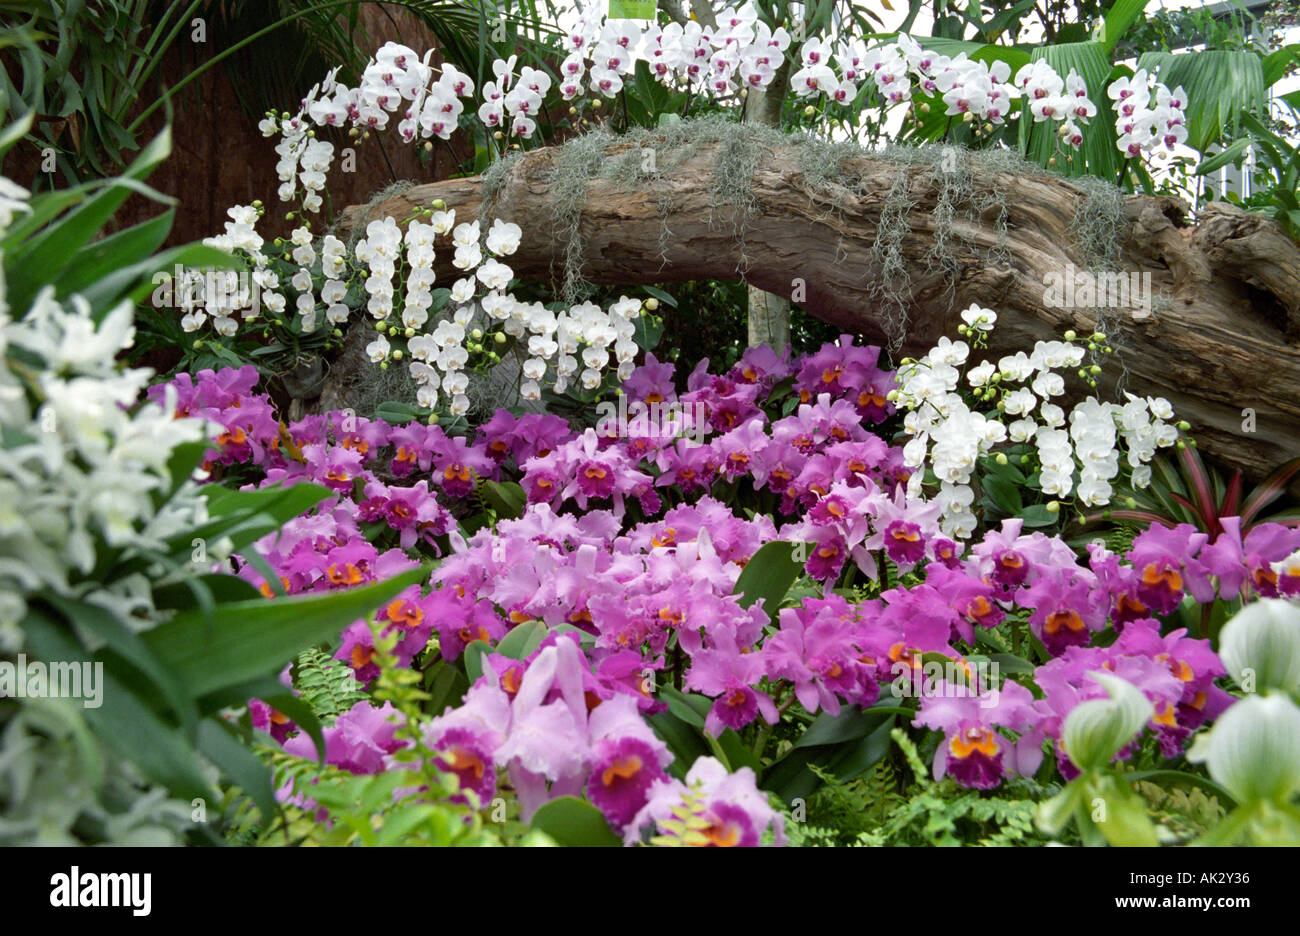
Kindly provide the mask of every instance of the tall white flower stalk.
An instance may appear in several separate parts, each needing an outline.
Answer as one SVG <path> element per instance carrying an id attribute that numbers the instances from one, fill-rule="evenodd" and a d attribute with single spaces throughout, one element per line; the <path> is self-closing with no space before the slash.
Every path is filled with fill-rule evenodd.
<path id="1" fill-rule="evenodd" d="M 1029 355 L 1022 352 L 967 368 L 972 349 L 965 341 L 944 337 L 920 360 L 905 359 L 897 374 L 898 387 L 888 395 L 904 413 L 904 431 L 910 438 L 903 450 L 904 463 L 914 470 L 909 480 L 909 493 L 920 496 L 928 469 L 939 482 L 937 500 L 943 504 L 943 529 L 950 535 L 966 538 L 976 529 L 973 482 L 979 459 L 1008 444 L 1033 444 L 1039 465 L 1039 485 L 1044 493 L 1058 500 L 1073 496 L 1083 506 L 1098 507 L 1109 504 L 1122 464 L 1128 467 L 1132 485 L 1144 488 L 1150 481 L 1150 463 L 1157 449 L 1176 443 L 1178 432 L 1168 400 L 1126 394 L 1128 402 L 1123 406 L 1088 396 L 1067 412 L 1054 400 L 1066 394 L 1065 369 L 1077 370 L 1081 378 L 1095 388 L 1098 365 L 1082 368 L 1086 344 L 1069 331 L 1065 341 L 1037 342 Z M 980 349 L 995 326 L 997 313 L 974 305 L 962 313 L 962 330 Z M 1105 335 L 1093 334 L 1085 343 L 1104 348 Z"/>

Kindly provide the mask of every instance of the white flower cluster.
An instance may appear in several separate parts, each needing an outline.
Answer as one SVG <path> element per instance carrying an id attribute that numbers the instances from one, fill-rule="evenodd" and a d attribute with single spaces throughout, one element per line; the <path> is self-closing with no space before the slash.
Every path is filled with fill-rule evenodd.
<path id="1" fill-rule="evenodd" d="M 977 402 L 999 401 L 989 416 L 973 408 L 958 390 L 971 349 L 963 340 L 954 342 L 945 337 L 923 357 L 898 369 L 898 388 L 890 395 L 905 412 L 904 431 L 911 437 L 903 449 L 903 462 L 914 470 L 909 480 L 909 494 L 920 496 L 927 465 L 941 484 L 937 499 L 943 506 L 943 528 L 948 535 L 966 538 L 974 531 L 972 476 L 978 460 L 1003 442 L 1035 444 L 1041 468 L 1039 479 L 1043 492 L 1054 497 L 1064 497 L 1074 491 L 1081 504 L 1098 507 L 1109 503 L 1112 493 L 1111 481 L 1119 474 L 1121 456 L 1116 443 L 1122 442 L 1135 487 L 1148 485 L 1155 449 L 1173 444 L 1178 435 L 1169 403 L 1162 398 L 1139 398 L 1129 393 L 1125 407 L 1090 397 L 1078 403 L 1068 415 L 1053 399 L 1066 393 L 1061 369 L 1079 367 L 1086 353 L 1083 346 L 1072 341 L 1037 342 L 1031 353 L 1004 356 L 995 364 L 987 360 L 967 370 L 964 376 Z M 992 331 L 997 313 L 974 306 L 961 314 L 970 333 Z"/>
<path id="2" fill-rule="evenodd" d="M 301 184 L 305 192 L 301 207 L 315 213 L 322 207 L 321 192 L 335 152 L 331 143 L 315 139 L 311 125 L 382 130 L 388 126 L 390 115 L 400 110 L 402 115 L 396 129 L 407 143 L 436 136 L 447 141 L 456 129 L 464 106 L 460 99 L 474 94 L 473 80 L 452 65 L 443 65 L 434 81 L 435 70 L 428 63 L 434 51 L 428 51 L 422 61 L 413 50 L 389 41 L 367 63 L 358 86 L 352 89 L 336 81 L 337 67 L 309 91 L 296 114 L 268 115 L 258 126 L 265 137 L 284 136 L 274 149 L 281 158 L 276 167 L 281 184 L 278 193 L 281 201 L 293 201 Z"/>
<path id="3" fill-rule="evenodd" d="M 284 296 L 276 291 L 280 286 L 278 277 L 269 267 L 269 260 L 262 251 L 263 239 L 254 228 L 262 210 L 252 205 L 236 205 L 226 211 L 232 220 L 225 222 L 225 233 L 204 239 L 204 244 L 232 254 L 238 251 L 249 259 L 253 267 L 251 275 L 229 270 L 187 270 L 181 283 L 176 285 L 182 309 L 181 328 L 188 333 L 198 331 L 211 317 L 213 330 L 223 336 L 233 336 L 238 332 L 240 321 L 251 322 L 258 318 L 263 306 L 276 314 L 283 313 L 286 303 Z M 294 284 L 300 287 L 303 279 L 301 275 L 294 277 Z M 193 286 L 197 283 L 203 285 L 196 296 Z M 301 237 L 295 231 L 295 244 L 301 244 Z M 301 245 L 294 256 L 304 256 Z M 300 297 L 298 304 L 300 312 L 304 305 Z M 310 305 L 314 316 L 314 300 Z M 310 275 L 306 281 L 310 288 Z"/>
<path id="4" fill-rule="evenodd" d="M 517 339 L 527 350 L 520 393 L 524 399 L 536 400 L 549 363 L 554 361 L 556 392 L 563 392 L 574 375 L 588 389 L 598 387 L 612 351 L 621 379 L 630 376 L 636 351 L 634 318 L 640 313 L 640 301 L 624 297 L 607 311 L 589 302 L 557 313 L 539 303 L 521 303 L 507 291 L 514 272 L 499 259 L 517 251 L 522 234 L 520 227 L 497 219 L 484 235 L 478 222 L 455 224 L 455 211 L 436 211 L 429 222 L 411 221 L 404 238 L 393 218 L 372 221 L 356 247 L 356 258 L 370 270 L 365 280 L 369 311 L 381 331 L 365 350 L 375 364 L 400 359 L 404 355 L 388 341 L 399 329 L 384 322 L 396 308 L 392 281 L 404 247 L 409 270 L 400 324 L 411 358 L 409 370 L 418 387 L 418 404 L 434 409 L 443 393 L 449 398 L 449 411 L 458 415 L 469 411 L 466 338 L 482 338 L 482 329 L 474 329 L 476 322 Z M 452 265 L 466 274 L 450 286 L 450 316 L 440 320 L 431 331 L 423 331 L 433 299 L 435 238 L 450 231 L 454 250 Z"/>
<path id="5" fill-rule="evenodd" d="M 325 187 L 326 177 L 333 160 L 334 148 L 331 142 L 316 139 L 301 111 L 296 115 L 268 116 L 259 123 L 259 130 L 268 138 L 281 133 L 282 138 L 274 150 L 280 158 L 276 165 L 276 172 L 281 184 L 278 190 L 280 201 L 291 202 L 297 195 L 300 183 L 305 193 L 302 200 L 302 209 L 315 213 L 321 209 L 324 202 L 320 193 Z M 312 88 L 303 104 L 303 109 L 308 108 L 322 88 L 334 86 L 334 69 L 324 82 Z"/>
<path id="6" fill-rule="evenodd" d="M 1035 123 L 1051 120 L 1062 120 L 1058 133 L 1065 144 L 1076 149 L 1082 144 L 1083 136 L 1078 124 L 1088 124 L 1097 113 L 1097 107 L 1088 97 L 1086 82 L 1072 68 L 1065 80 L 1045 61 L 1037 61 L 1024 66 L 1017 73 L 1014 84 L 1022 94 Z"/>
<path id="7" fill-rule="evenodd" d="M 840 104 L 854 101 L 863 82 L 870 79 L 881 97 L 891 106 L 911 100 L 916 90 L 940 96 L 946 106 L 945 115 L 1002 124 L 1010 113 L 1012 101 L 1024 97 L 1025 107 L 1035 122 L 1062 120 L 1059 134 L 1067 145 L 1078 148 L 1083 138 L 1076 121 L 1086 124 L 1098 111 L 1089 97 L 1085 81 L 1072 69 L 1064 80 L 1046 61 L 1033 62 L 1021 68 L 1012 83 L 1010 65 L 1000 61 L 989 63 L 969 60 L 964 52 L 952 57 L 924 49 L 914 40 L 902 34 L 897 41 L 868 50 L 860 39 L 846 39 L 838 43 L 812 38 L 801 46 L 803 67 L 792 75 L 791 85 L 797 95 L 805 98 L 823 95 Z"/>
<path id="8" fill-rule="evenodd" d="M 159 548 L 166 537 L 180 529 L 180 514 L 203 518 L 203 501 L 182 498 L 160 514 L 151 495 L 170 486 L 168 463 L 173 447 L 205 437 L 202 421 L 173 418 L 173 409 L 147 403 L 132 411 L 152 372 L 146 369 L 119 372 L 114 363 L 118 352 L 132 344 L 134 308 L 129 301 L 110 311 L 97 326 L 84 299 L 74 295 L 66 307 L 54 298 L 53 286 L 44 287 L 20 321 L 11 320 L 0 278 L 0 425 L 5 443 L 0 453 L 0 647 L 14 643 L 25 608 L 24 594 L 46 588 L 125 613 L 149 604 L 149 586 L 143 576 L 112 583 L 74 583 L 94 569 L 100 542 L 115 547 Z M 24 351 L 23 379 L 10 367 L 11 347 Z M 0 192 L 12 198 L 17 187 L 0 178 Z M 34 408 L 29 402 L 29 393 L 41 402 Z M 9 216 L 23 207 L 10 205 Z"/>
<path id="9" fill-rule="evenodd" d="M 560 95 L 567 101 L 583 95 L 585 77 L 590 91 L 612 99 L 623 89 L 624 76 L 633 73 L 637 59 L 648 62 L 652 76 L 670 87 L 686 86 L 697 92 L 707 90 L 719 97 L 729 97 L 742 89 L 763 90 L 772 82 L 791 40 L 783 26 L 774 31 L 758 19 L 757 9 L 750 4 L 726 8 L 716 16 L 717 28 L 705 28 L 697 22 L 644 27 L 632 20 L 602 20 L 598 14 L 585 10 L 564 40 L 567 56 L 560 69 Z"/>
<path id="10" fill-rule="evenodd" d="M 528 66 L 522 68 L 516 77 L 514 72 L 517 56 L 512 56 L 507 60 L 496 59 L 492 64 L 495 80 L 486 82 L 482 89 L 483 102 L 477 112 L 480 121 L 492 131 L 509 125 L 509 134 L 527 139 L 536 131 L 535 115 L 540 113 L 545 96 L 549 91 L 552 83 L 549 74 Z"/>
<path id="11" fill-rule="evenodd" d="M 1172 157 L 1174 148 L 1186 140 L 1186 95 L 1181 85 L 1172 92 L 1164 84 L 1152 81 L 1145 70 L 1140 69 L 1130 78 L 1122 78 L 1109 85 L 1108 95 L 1114 103 L 1117 114 L 1116 127 L 1118 149 L 1130 158 L 1139 158 L 1144 153 L 1156 152 L 1166 158 Z M 1150 106 L 1154 90 L 1156 105 L 1154 109 Z"/>

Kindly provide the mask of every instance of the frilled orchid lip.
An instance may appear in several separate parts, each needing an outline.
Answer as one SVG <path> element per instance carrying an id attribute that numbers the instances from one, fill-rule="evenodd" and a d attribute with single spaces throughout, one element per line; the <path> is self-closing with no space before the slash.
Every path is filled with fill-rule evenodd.
<path id="1" fill-rule="evenodd" d="M 364 576 L 360 569 L 352 563 L 346 563 L 341 567 L 337 564 L 329 566 L 326 571 L 327 578 L 333 585 L 354 585 L 364 580 Z"/>
<path id="2" fill-rule="evenodd" d="M 1063 629 L 1078 633 L 1084 631 L 1086 626 L 1082 618 L 1077 611 L 1067 609 L 1055 611 L 1047 615 L 1044 626 L 1045 631 L 1049 634 L 1055 635 Z"/>
<path id="3" fill-rule="evenodd" d="M 676 528 L 669 527 L 660 533 L 652 538 L 652 546 L 657 547 L 664 547 L 676 545 Z"/>
<path id="4" fill-rule="evenodd" d="M 600 782 L 606 787 L 613 787 L 621 781 L 625 781 L 634 778 L 642 770 L 643 764 L 642 759 L 636 755 L 615 758 L 601 773 Z"/>
<path id="5" fill-rule="evenodd" d="M 963 760 L 977 753 L 991 758 L 998 754 L 1000 750 L 996 734 L 986 729 L 978 727 L 971 727 L 953 736 L 949 743 L 949 751 L 955 757 Z"/>
<path id="6" fill-rule="evenodd" d="M 468 467 L 460 464 L 454 464 L 447 467 L 444 472 L 444 479 L 452 481 L 468 482 L 471 477 L 471 473 Z"/>
<path id="7" fill-rule="evenodd" d="M 486 643 L 491 643 L 491 636 L 487 628 L 482 624 L 475 626 L 467 624 L 458 630 L 457 635 L 462 642 L 467 645 L 477 640 Z"/>
<path id="8" fill-rule="evenodd" d="M 1194 670 L 1185 660 L 1175 659 L 1168 653 L 1157 654 L 1154 659 L 1158 661 L 1166 663 L 1171 673 L 1182 682 L 1189 682 L 1193 680 L 1195 676 Z"/>
<path id="9" fill-rule="evenodd" d="M 1145 567 L 1142 574 L 1142 581 L 1144 585 L 1152 587 L 1162 586 L 1172 593 L 1181 590 L 1183 586 L 1181 574 L 1174 568 L 1162 569 L 1159 564 L 1153 563 Z"/>
<path id="10" fill-rule="evenodd" d="M 358 671 L 370 664 L 373 653 L 373 648 L 359 643 L 353 646 L 349 657 L 349 661 L 353 669 Z"/>
<path id="11" fill-rule="evenodd" d="M 1172 704 L 1166 701 L 1162 701 L 1153 719 L 1154 723 L 1167 727 L 1175 727 L 1177 724 L 1176 712 Z"/>
<path id="12" fill-rule="evenodd" d="M 986 619 L 996 613 L 997 607 L 983 595 L 977 595 L 967 603 L 964 613 L 967 618 L 976 623 L 982 623 Z"/>
<path id="13" fill-rule="evenodd" d="M 401 626 L 407 627 L 417 625 L 423 621 L 424 615 L 423 611 L 414 603 L 404 599 L 398 599 L 385 606 L 388 620 Z"/>

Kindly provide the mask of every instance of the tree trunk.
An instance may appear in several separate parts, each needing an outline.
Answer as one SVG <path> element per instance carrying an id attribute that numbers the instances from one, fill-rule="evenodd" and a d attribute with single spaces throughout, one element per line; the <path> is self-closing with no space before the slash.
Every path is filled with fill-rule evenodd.
<path id="1" fill-rule="evenodd" d="M 720 203 L 713 171 L 726 142 L 702 142 L 670 165 L 661 157 L 657 175 L 630 183 L 596 173 L 588 181 L 579 224 L 584 276 L 593 283 L 633 285 L 741 276 L 760 289 L 797 300 L 810 314 L 915 356 L 944 335 L 955 336 L 960 312 L 974 302 L 999 313 L 987 358 L 1030 349 L 1035 341 L 1058 339 L 1067 328 L 1090 333 L 1102 319 L 1116 354 L 1103 375 L 1102 394 L 1113 393 L 1121 363 L 1126 390 L 1169 399 L 1205 452 L 1256 478 L 1300 451 L 1300 249 L 1269 219 L 1221 204 L 1209 205 L 1193 225 L 1185 206 L 1173 199 L 1127 195 L 1119 205 L 1114 270 L 1151 274 L 1151 312 L 1058 307 L 1046 286 L 1053 278 L 1089 268 L 1089 253 L 1074 244 L 1076 218 L 1090 197 L 1082 188 L 1054 175 L 959 156 L 967 168 L 966 213 L 954 215 L 933 162 L 860 152 L 840 157 L 834 181 L 813 177 L 797 143 L 784 143 L 755 129 L 760 153 L 743 204 Z M 520 225 L 526 235 L 517 253 L 506 259 L 517 275 L 558 284 L 564 272 L 566 245 L 557 239 L 551 188 L 559 148 L 548 146 L 515 159 L 481 206 L 482 179 L 463 178 L 418 186 L 372 209 L 370 217 L 409 218 L 412 209 L 442 198 L 460 220 L 501 218 Z M 444 249 L 436 261 L 441 282 L 458 277 Z M 614 140 L 605 152 L 607 161 L 640 143 Z M 339 224 L 345 231 L 362 219 L 359 208 L 349 208 Z"/>

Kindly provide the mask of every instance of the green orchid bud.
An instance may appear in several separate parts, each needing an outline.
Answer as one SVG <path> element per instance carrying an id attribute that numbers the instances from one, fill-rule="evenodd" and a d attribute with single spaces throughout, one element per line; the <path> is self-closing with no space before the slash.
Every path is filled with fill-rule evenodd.
<path id="1" fill-rule="evenodd" d="M 438 425 L 439 421 L 437 414 L 430 414 L 426 421 L 427 425 L 432 426 Z"/>
<path id="2" fill-rule="evenodd" d="M 1071 342 L 1075 341 L 1077 337 L 1077 333 L 1073 330 L 1067 330 L 1064 334 L 1064 338 L 1067 342 Z"/>
<path id="3" fill-rule="evenodd" d="M 1095 376 L 1096 375 L 1102 373 L 1102 368 L 1098 365 L 1093 364 L 1089 368 L 1089 373 Z"/>
<path id="4" fill-rule="evenodd" d="M 476 340 L 480 340 L 483 336 L 483 331 L 479 328 L 474 328 L 471 332 L 471 337 Z"/>
<path id="5" fill-rule="evenodd" d="M 1238 685 L 1248 692 L 1271 690 L 1300 693 L 1300 607 L 1284 598 L 1263 598 L 1246 605 L 1225 624 L 1220 634 L 1219 653 L 1229 674 Z"/>
<path id="6" fill-rule="evenodd" d="M 193 343 L 192 347 L 196 350 L 201 349 L 204 345 L 203 339 L 196 339 Z"/>
<path id="7" fill-rule="evenodd" d="M 1005 453 L 1000 453 L 996 454 L 995 461 L 999 466 L 1006 466 L 1009 461 Z"/>
<path id="8" fill-rule="evenodd" d="M 502 332 L 497 332 L 494 336 L 494 340 L 496 344 L 501 345 L 505 344 L 507 341 L 507 336 Z"/>
<path id="9" fill-rule="evenodd" d="M 1086 674 L 1107 690 L 1109 699 L 1094 699 L 1080 703 L 1067 715 L 1062 731 L 1062 743 L 1070 759 L 1083 771 L 1105 768 L 1113 758 L 1146 724 L 1155 714 L 1153 705 L 1138 688 L 1116 675 L 1098 671 Z"/>
<path id="10" fill-rule="evenodd" d="M 341 329 L 336 328 L 331 331 L 334 338 L 341 338 L 343 334 Z"/>
<path id="11" fill-rule="evenodd" d="M 1208 733 L 1198 736 L 1186 755 L 1189 761 L 1205 764 L 1210 776 L 1242 806 L 1267 801 L 1285 805 L 1300 788 L 1300 709 L 1289 697 L 1279 694 L 1264 696 L 1250 696 L 1234 704 L 1222 714 Z"/>
<path id="12" fill-rule="evenodd" d="M 395 349 L 392 353 L 392 358 L 395 360 L 401 360 L 403 356 L 403 351 L 400 349 Z"/>
<path id="13" fill-rule="evenodd" d="M 655 297 L 651 297 L 646 299 L 643 304 L 646 309 L 652 312 L 657 310 L 659 307 L 659 302 Z"/>
<path id="14" fill-rule="evenodd" d="M 407 327 L 403 332 L 404 336 L 409 339 L 415 335 L 415 329 L 411 327 Z"/>
<path id="15" fill-rule="evenodd" d="M 396 326 L 389 326 L 387 330 L 390 337 L 395 337 L 398 330 Z"/>
<path id="16" fill-rule="evenodd" d="M 804 115 L 810 117 L 816 114 L 816 108 L 811 104 L 804 107 Z"/>
<path id="17" fill-rule="evenodd" d="M 1059 500 L 1052 500 L 1045 505 L 1045 509 L 1050 513 L 1055 515 L 1059 513 L 1061 508 L 1061 504 Z"/>
<path id="18" fill-rule="evenodd" d="M 446 202 L 440 198 L 430 202 L 430 207 L 438 211 L 446 210 Z"/>

